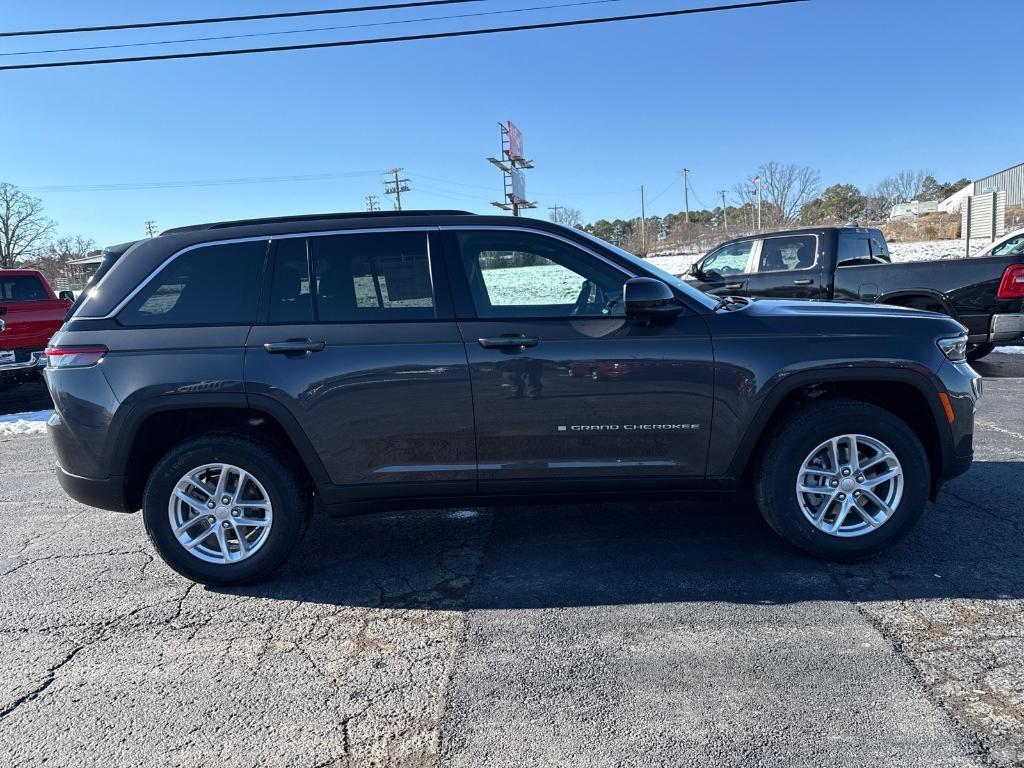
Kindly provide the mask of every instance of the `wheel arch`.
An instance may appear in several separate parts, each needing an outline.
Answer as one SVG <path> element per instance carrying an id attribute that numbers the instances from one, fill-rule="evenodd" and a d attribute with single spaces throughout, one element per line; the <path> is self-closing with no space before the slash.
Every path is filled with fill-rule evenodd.
<path id="1" fill-rule="evenodd" d="M 930 311 L 925 307 L 914 306 L 914 301 L 922 301 L 930 303 L 936 303 L 943 308 L 943 313 L 955 319 L 959 318 L 958 313 L 948 297 L 941 292 L 931 289 L 917 288 L 919 289 L 903 289 L 882 294 L 873 303 L 901 306 Z"/>
<path id="2" fill-rule="evenodd" d="M 281 447 L 287 457 L 313 489 L 319 491 L 329 483 L 327 473 L 314 448 L 292 415 L 281 405 L 269 398 L 259 397 L 246 398 L 245 394 L 233 395 L 204 395 L 197 397 L 173 395 L 147 401 L 144 406 L 132 408 L 118 432 L 120 436 L 113 463 L 123 475 L 125 506 L 134 511 L 140 508 L 147 477 L 161 457 L 174 445 L 193 437 L 214 432 L 232 432 L 259 437 Z"/>
<path id="3" fill-rule="evenodd" d="M 855 400 L 885 408 L 907 423 L 916 433 L 926 452 L 931 470 L 931 497 L 935 497 L 942 483 L 943 471 L 953 453 L 952 438 L 941 401 L 938 396 L 941 390 L 925 374 L 908 369 L 844 369 L 835 371 L 823 370 L 807 371 L 795 374 L 777 383 L 766 396 L 743 436 L 729 469 L 729 476 L 742 487 L 749 487 L 765 444 L 772 437 L 789 414 L 807 403 L 825 398 Z"/>

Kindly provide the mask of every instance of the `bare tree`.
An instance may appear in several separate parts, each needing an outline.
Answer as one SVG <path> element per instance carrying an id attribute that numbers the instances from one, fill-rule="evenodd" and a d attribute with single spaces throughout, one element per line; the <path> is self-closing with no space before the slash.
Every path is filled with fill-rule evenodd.
<path id="1" fill-rule="evenodd" d="M 78 235 L 73 236 L 63 236 L 55 239 L 48 244 L 42 253 L 33 258 L 24 260 L 25 265 L 43 272 L 52 284 L 57 278 L 69 276 L 67 266 L 70 261 L 88 256 L 92 253 L 99 253 L 94 249 L 95 241 Z"/>
<path id="2" fill-rule="evenodd" d="M 551 207 L 549 217 L 552 222 L 568 227 L 575 228 L 581 227 L 582 223 L 582 215 L 579 209 L 556 205 Z"/>
<path id="3" fill-rule="evenodd" d="M 927 170 L 920 170 L 904 169 L 893 176 L 887 177 L 880 182 L 875 190 L 878 195 L 888 200 L 890 204 L 909 202 L 915 199 L 921 191 L 925 178 L 932 174 Z"/>
<path id="4" fill-rule="evenodd" d="M 0 181 L 0 268 L 13 268 L 18 260 L 35 256 L 42 252 L 47 244 L 54 230 L 54 223 L 43 215 L 41 201 L 22 192 L 12 184 Z"/>
<path id="5" fill-rule="evenodd" d="M 758 171 L 761 181 L 762 197 L 767 206 L 763 206 L 764 222 L 771 226 L 788 225 L 798 221 L 802 207 L 816 197 L 820 191 L 820 173 L 815 169 L 794 164 L 785 164 L 772 161 L 762 165 Z"/>

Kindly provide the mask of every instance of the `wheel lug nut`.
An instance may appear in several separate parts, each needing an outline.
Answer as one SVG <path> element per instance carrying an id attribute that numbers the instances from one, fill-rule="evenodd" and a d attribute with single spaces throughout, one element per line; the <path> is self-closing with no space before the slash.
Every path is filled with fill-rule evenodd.
<path id="1" fill-rule="evenodd" d="M 231 514 L 234 518 L 240 516 L 240 510 L 236 508 L 237 509 L 232 509 Z"/>
<path id="2" fill-rule="evenodd" d="M 230 497 L 225 495 L 226 496 L 223 496 L 221 500 L 223 504 L 228 504 L 230 501 Z"/>
<path id="3" fill-rule="evenodd" d="M 214 509 L 216 506 L 215 502 L 211 500 L 207 503 L 207 507 L 210 509 Z"/>
<path id="4" fill-rule="evenodd" d="M 848 476 L 851 474 L 851 470 L 849 468 L 845 468 L 841 471 L 843 476 Z"/>
<path id="5" fill-rule="evenodd" d="M 222 524 L 222 527 L 226 528 L 230 527 L 230 523 L 228 521 L 224 521 Z"/>
<path id="6" fill-rule="evenodd" d="M 838 495 L 838 499 L 841 501 L 845 500 L 846 498 L 846 494 L 844 493 L 839 493 Z"/>
<path id="7" fill-rule="evenodd" d="M 861 496 L 861 492 L 859 491 L 855 491 L 854 494 L 854 496 L 858 498 Z"/>
<path id="8" fill-rule="evenodd" d="M 209 516 L 207 519 L 208 521 L 211 525 L 215 523 L 216 519 L 214 516 Z"/>
<path id="9" fill-rule="evenodd" d="M 863 475 L 858 475 L 856 478 L 857 482 L 864 482 L 865 478 Z"/>
<path id="10" fill-rule="evenodd" d="M 829 484 L 830 484 L 830 487 L 834 487 L 832 488 L 838 487 L 839 483 L 837 480 L 831 480 Z"/>

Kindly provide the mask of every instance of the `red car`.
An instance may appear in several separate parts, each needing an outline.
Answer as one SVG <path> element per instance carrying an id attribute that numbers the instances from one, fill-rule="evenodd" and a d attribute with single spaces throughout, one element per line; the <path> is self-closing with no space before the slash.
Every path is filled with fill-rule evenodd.
<path id="1" fill-rule="evenodd" d="M 61 327 L 65 315 L 73 302 L 73 294 L 68 291 L 55 294 L 43 275 L 35 270 L 0 270 L 0 386 L 16 384 L 36 376 L 45 363 L 44 351 L 51 336 Z"/>
<path id="2" fill-rule="evenodd" d="M 619 362 L 595 361 L 593 362 L 574 362 L 569 365 L 569 375 L 575 377 L 588 376 L 595 380 L 621 378 L 629 375 L 634 370 L 629 363 Z"/>

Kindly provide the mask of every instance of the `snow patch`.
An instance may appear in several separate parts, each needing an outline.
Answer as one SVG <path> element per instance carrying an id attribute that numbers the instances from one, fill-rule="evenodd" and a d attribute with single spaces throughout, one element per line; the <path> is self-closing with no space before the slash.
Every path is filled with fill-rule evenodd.
<path id="1" fill-rule="evenodd" d="M 53 412 L 51 409 L 39 411 L 0 415 L 0 437 L 27 434 L 40 434 L 46 432 L 46 421 Z"/>
<path id="2" fill-rule="evenodd" d="M 470 519 L 479 515 L 479 511 L 472 509 L 455 510 L 449 514 L 449 517 L 453 519 Z"/>
<path id="3" fill-rule="evenodd" d="M 998 346 L 994 351 L 998 353 L 1016 354 L 1020 354 L 1024 355 L 1024 346 Z"/>

